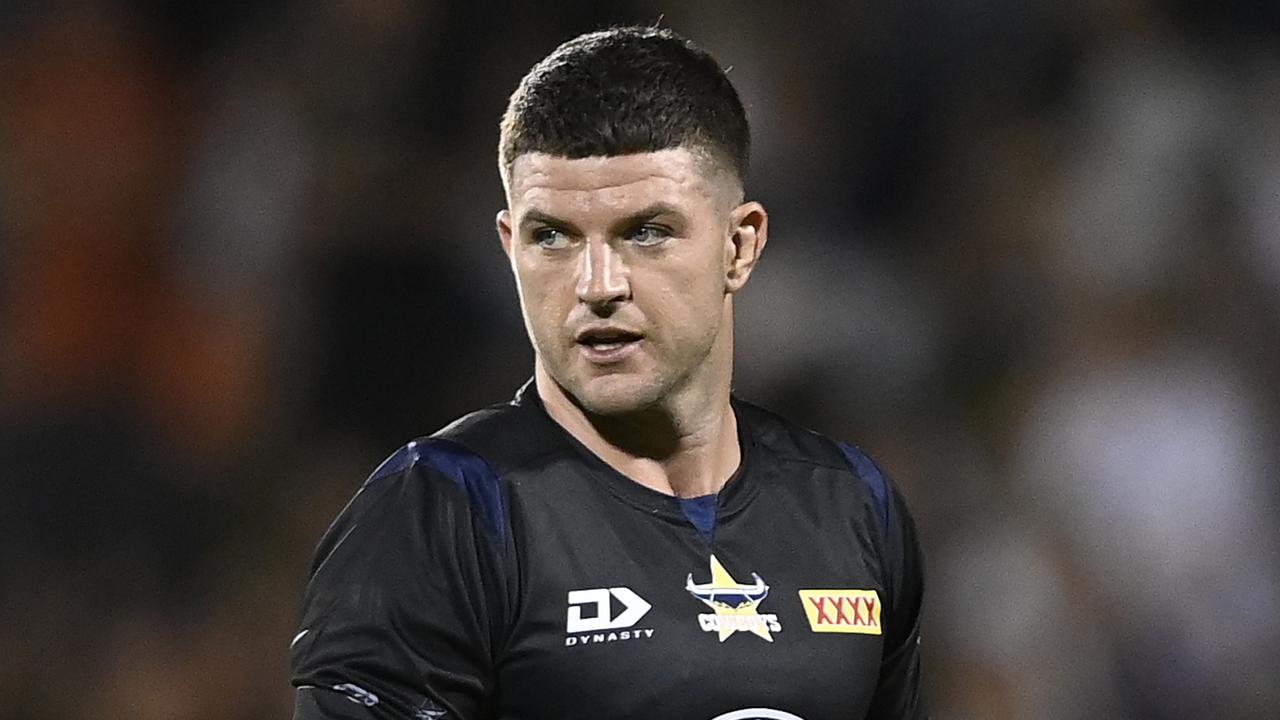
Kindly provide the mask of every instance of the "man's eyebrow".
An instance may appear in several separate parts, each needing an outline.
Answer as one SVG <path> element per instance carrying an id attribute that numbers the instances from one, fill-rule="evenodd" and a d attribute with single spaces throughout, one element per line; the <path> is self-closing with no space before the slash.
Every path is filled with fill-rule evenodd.
<path id="1" fill-rule="evenodd" d="M 684 214 L 677 206 L 664 202 L 657 202 L 635 212 L 629 214 L 614 223 L 610 229 L 614 234 L 633 229 L 638 225 L 659 216 L 669 214 L 683 218 Z M 576 234 L 580 234 L 578 230 L 573 223 L 536 208 L 530 208 L 523 213 L 519 222 L 519 229 L 522 230 L 532 225 L 542 225 L 559 229 Z"/>
<path id="2" fill-rule="evenodd" d="M 674 215 L 682 219 L 684 218 L 683 212 L 676 206 L 663 202 L 656 202 L 615 222 L 611 229 L 613 233 L 618 234 L 633 229 L 637 226 L 662 215 Z"/>
<path id="3" fill-rule="evenodd" d="M 577 234 L 577 230 L 572 223 L 535 208 L 529 208 L 522 216 L 519 223 L 519 229 L 522 230 L 532 225 L 543 225 Z"/>

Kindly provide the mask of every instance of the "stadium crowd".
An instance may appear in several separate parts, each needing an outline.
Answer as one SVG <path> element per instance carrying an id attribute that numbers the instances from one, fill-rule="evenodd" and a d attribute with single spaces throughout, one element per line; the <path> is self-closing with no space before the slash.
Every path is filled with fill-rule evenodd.
<path id="1" fill-rule="evenodd" d="M 496 166 L 497 118 L 522 71 L 566 37 L 611 23 L 660 21 L 710 48 L 730 70 L 752 118 L 755 143 L 749 193 L 771 210 L 773 243 L 740 307 L 737 393 L 872 453 L 901 483 L 919 522 L 928 561 L 925 676 L 936 719 L 1260 718 L 1280 709 L 1280 210 L 1280 8 L 1253 2 L 813 2 L 557 3 L 557 9 L 408 0 L 236 3 L 86 2 L 0 5 L 0 529 L 5 560 L 0 579 L 0 713 L 7 717 L 249 720 L 290 714 L 287 654 L 313 544 L 361 480 L 392 449 L 475 407 L 505 400 L 528 377 L 531 355 L 491 218 L 503 201 Z"/>

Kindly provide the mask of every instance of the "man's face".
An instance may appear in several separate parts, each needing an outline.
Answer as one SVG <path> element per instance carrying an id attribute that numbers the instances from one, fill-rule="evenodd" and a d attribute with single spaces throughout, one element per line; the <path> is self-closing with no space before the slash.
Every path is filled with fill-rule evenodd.
<path id="1" fill-rule="evenodd" d="M 498 215 L 498 230 L 514 272 L 526 326 L 542 368 L 587 411 L 610 416 L 653 406 L 692 386 L 728 376 L 731 359 L 732 319 L 730 295 L 744 283 L 764 238 L 764 213 L 757 203 L 735 206 L 736 184 L 710 169 L 711 165 L 683 147 L 656 152 L 613 157 L 573 159 L 533 153 L 516 158 L 509 177 L 509 209 Z M 749 235 L 749 256 L 743 266 L 743 235 Z"/>

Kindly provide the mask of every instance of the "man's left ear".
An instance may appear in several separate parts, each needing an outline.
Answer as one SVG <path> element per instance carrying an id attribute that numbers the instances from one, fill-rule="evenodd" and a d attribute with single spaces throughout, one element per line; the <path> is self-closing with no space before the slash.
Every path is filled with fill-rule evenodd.
<path id="1" fill-rule="evenodd" d="M 752 201 L 741 204 L 733 210 L 730 216 L 729 236 L 725 245 L 726 265 L 726 290 L 734 294 L 744 286 L 761 255 L 767 241 L 768 223 L 767 213 L 760 203 Z"/>
<path id="2" fill-rule="evenodd" d="M 505 254 L 509 257 L 511 256 L 511 250 L 513 233 L 512 218 L 509 209 L 503 209 L 497 213 L 495 220 L 495 224 L 501 245 Z"/>

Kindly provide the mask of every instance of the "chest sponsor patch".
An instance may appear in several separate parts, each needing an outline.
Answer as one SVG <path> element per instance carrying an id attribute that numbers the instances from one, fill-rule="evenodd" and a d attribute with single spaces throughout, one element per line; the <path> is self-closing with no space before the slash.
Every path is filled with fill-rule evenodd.
<path id="1" fill-rule="evenodd" d="M 799 593 L 811 630 L 822 633 L 849 633 L 882 635 L 881 618 L 881 604 L 876 590 L 848 589 L 801 589 Z"/>
<path id="2" fill-rule="evenodd" d="M 568 606 L 566 616 L 566 647 L 650 638 L 655 633 L 652 628 L 635 628 L 653 606 L 628 587 L 613 587 L 576 590 L 569 591 L 567 596 Z"/>

